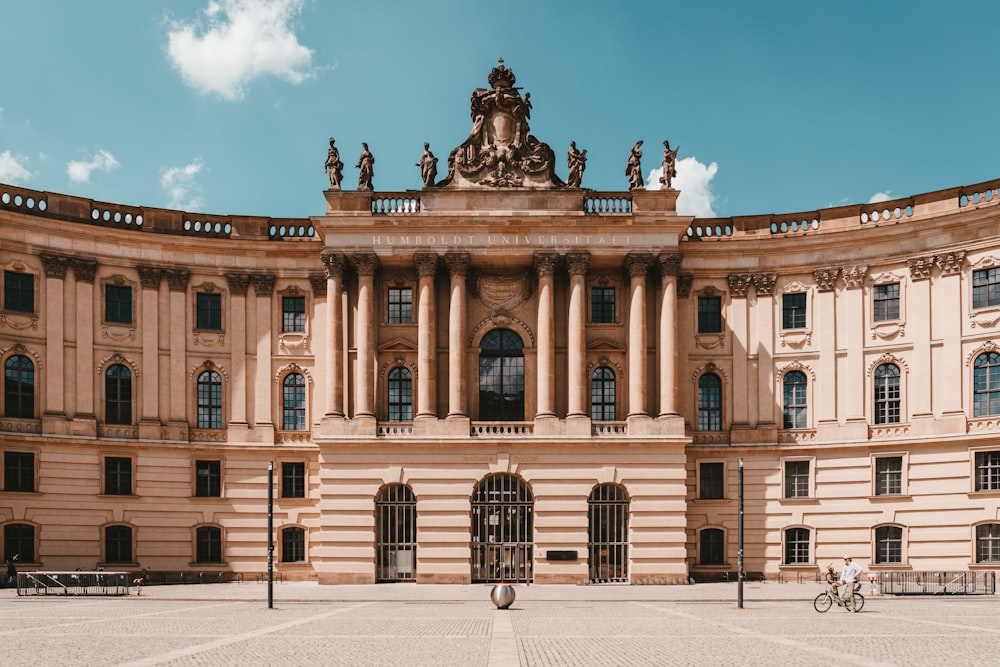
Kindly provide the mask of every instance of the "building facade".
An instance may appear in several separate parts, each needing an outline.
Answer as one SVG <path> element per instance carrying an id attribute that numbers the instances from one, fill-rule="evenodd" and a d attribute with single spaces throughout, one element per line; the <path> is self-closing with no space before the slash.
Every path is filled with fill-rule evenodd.
<path id="1" fill-rule="evenodd" d="M 1000 569 L 1000 180 L 886 202 L 782 215 L 697 219 L 676 214 L 676 189 L 594 192 L 556 176 L 554 152 L 528 132 L 529 108 L 502 63 L 472 96 L 473 130 L 448 157 L 448 175 L 439 181 L 426 161 L 423 190 L 382 194 L 362 171 L 358 190 L 345 190 L 333 140 L 325 213 L 307 219 L 219 216 L 108 203 L 0 185 L 0 358 L 4 371 L 0 433 L 4 470 L 0 499 L 3 551 L 29 569 L 92 568 L 255 573 L 266 569 L 269 465 L 274 470 L 274 562 L 284 578 L 329 582 L 673 582 L 734 571 L 737 563 L 738 468 L 744 477 L 745 569 L 771 577 L 809 574 L 849 552 L 873 571 Z"/>

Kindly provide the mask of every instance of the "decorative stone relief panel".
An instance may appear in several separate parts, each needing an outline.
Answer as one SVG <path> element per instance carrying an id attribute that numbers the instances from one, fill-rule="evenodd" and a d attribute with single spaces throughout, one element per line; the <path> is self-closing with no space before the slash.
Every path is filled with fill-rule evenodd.
<path id="1" fill-rule="evenodd" d="M 870 335 L 872 340 L 879 339 L 889 341 L 905 334 L 906 315 L 906 288 L 907 282 L 904 277 L 892 272 L 886 272 L 871 277 L 869 285 L 869 292 L 866 309 L 870 323 Z M 898 297 L 899 317 L 894 319 L 875 321 L 874 307 L 875 291 L 877 286 L 890 285 L 894 283 L 898 285 L 899 292 Z"/>
<path id="2" fill-rule="evenodd" d="M 989 306 L 978 308 L 973 308 L 972 292 L 971 288 L 972 280 L 972 276 L 970 272 L 969 279 L 970 290 L 967 297 L 968 301 L 970 323 L 971 327 L 994 328 L 1000 321 L 1000 306 Z M 987 256 L 979 260 L 971 265 L 971 273 L 975 271 L 1000 267 L 1000 260 L 991 256 Z"/>
<path id="3" fill-rule="evenodd" d="M 780 346 L 800 349 L 811 344 L 812 330 L 812 325 L 815 313 L 813 299 L 814 290 L 799 281 L 792 281 L 782 286 L 779 292 L 779 297 L 789 294 L 805 293 L 806 297 L 806 327 L 785 330 L 782 326 L 783 308 L 783 302 L 781 298 L 777 301 L 775 312 L 777 319 L 776 325 Z"/>

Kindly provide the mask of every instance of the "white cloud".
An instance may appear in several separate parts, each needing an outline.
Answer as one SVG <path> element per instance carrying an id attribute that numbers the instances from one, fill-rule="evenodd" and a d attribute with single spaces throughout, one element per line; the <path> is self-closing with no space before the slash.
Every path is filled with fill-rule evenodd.
<path id="1" fill-rule="evenodd" d="M 15 184 L 21 182 L 29 180 L 33 175 L 26 167 L 27 158 L 20 155 L 14 155 L 8 149 L 0 154 L 0 181 L 11 184 Z"/>
<path id="2" fill-rule="evenodd" d="M 71 181 L 75 183 L 85 183 L 89 181 L 90 176 L 93 171 L 98 170 L 109 172 L 113 169 L 118 167 L 119 164 L 112 154 L 102 149 L 97 151 L 89 161 L 71 161 L 67 163 L 67 172 Z"/>
<path id="3" fill-rule="evenodd" d="M 712 181 L 718 170 L 717 163 L 713 162 L 709 165 L 702 164 L 694 157 L 688 157 L 678 160 L 676 165 L 677 175 L 672 182 L 672 187 L 680 191 L 677 201 L 677 214 L 706 218 L 716 217 L 713 207 L 716 197 L 711 190 Z M 660 167 L 650 171 L 646 186 L 650 190 L 657 190 L 661 188 L 660 179 L 664 170 Z"/>
<path id="4" fill-rule="evenodd" d="M 270 73 L 295 85 L 312 76 L 312 50 L 300 44 L 290 24 L 301 11 L 303 0 L 211 0 L 205 10 L 203 20 L 171 22 L 167 52 L 173 67 L 178 70 L 186 84 L 204 94 L 215 94 L 230 102 L 243 99 L 251 80 Z"/>
<path id="5" fill-rule="evenodd" d="M 202 206 L 202 200 L 200 194 L 201 188 L 196 179 L 202 168 L 203 164 L 200 158 L 197 158 L 185 166 L 165 168 L 161 169 L 160 183 L 169 196 L 168 208 L 184 210 L 196 210 Z"/>
<path id="6" fill-rule="evenodd" d="M 881 202 L 888 201 L 894 198 L 890 191 L 881 191 L 883 192 L 878 192 L 871 197 L 867 203 L 871 204 Z"/>

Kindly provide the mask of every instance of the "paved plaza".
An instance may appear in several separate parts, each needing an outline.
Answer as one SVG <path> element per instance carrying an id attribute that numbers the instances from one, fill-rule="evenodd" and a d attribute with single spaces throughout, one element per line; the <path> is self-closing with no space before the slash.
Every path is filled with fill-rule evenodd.
<path id="1" fill-rule="evenodd" d="M 510 610 L 496 610 L 489 600 L 490 587 L 399 584 L 365 586 L 322 586 L 306 582 L 274 584 L 274 609 L 267 609 L 267 585 L 254 583 L 147 587 L 127 597 L 17 597 L 13 589 L 0 590 L 2 665 L 296 665 L 562 666 L 575 665 L 898 665 L 902 666 L 992 664 L 1000 653 L 1000 597 L 869 597 L 863 611 L 855 615 L 836 608 L 822 615 L 813 610 L 812 600 L 822 588 L 815 584 L 747 583 L 744 588 L 744 609 L 736 607 L 736 583 L 665 586 L 517 586 L 517 599 Z"/>

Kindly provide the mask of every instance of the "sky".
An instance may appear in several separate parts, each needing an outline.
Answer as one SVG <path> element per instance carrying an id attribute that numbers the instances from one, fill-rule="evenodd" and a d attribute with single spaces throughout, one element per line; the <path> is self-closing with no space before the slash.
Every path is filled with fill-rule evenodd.
<path id="1" fill-rule="evenodd" d="M 0 183 L 123 204 L 217 214 L 304 217 L 325 214 L 323 161 L 332 135 L 345 162 L 344 188 L 356 188 L 361 142 L 367 142 L 376 160 L 373 184 L 377 193 L 421 188 L 418 160 L 426 140 L 443 164 L 471 130 L 469 97 L 502 57 L 532 101 L 531 132 L 556 152 L 559 177 L 567 176 L 565 156 L 571 139 L 589 155 L 581 186 L 602 191 L 627 191 L 625 164 L 635 140 L 644 140 L 643 168 L 651 187 L 657 187 L 663 140 L 678 148 L 678 213 L 706 217 L 793 213 L 891 199 L 1000 178 L 1000 43 L 994 31 L 1000 4 L 969 0 L 731 0 L 604 0 L 374 0 L 347 2 L 336 0 L 0 0 Z"/>

